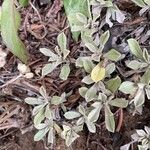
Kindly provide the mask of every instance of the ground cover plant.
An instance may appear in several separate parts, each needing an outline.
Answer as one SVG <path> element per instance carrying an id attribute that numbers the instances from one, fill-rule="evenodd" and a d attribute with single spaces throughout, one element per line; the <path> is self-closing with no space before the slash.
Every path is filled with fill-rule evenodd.
<path id="1" fill-rule="evenodd" d="M 97 149 L 102 150 L 112 149 L 117 150 L 125 150 L 132 149 L 146 150 L 150 149 L 150 70 L 150 27 L 149 23 L 150 17 L 150 0 L 113 0 L 36 0 L 5 0 L 1 2 L 0 17 L 1 42 L 0 53 L 0 124 L 0 149 L 46 149 L 89 149 L 93 150 Z"/>

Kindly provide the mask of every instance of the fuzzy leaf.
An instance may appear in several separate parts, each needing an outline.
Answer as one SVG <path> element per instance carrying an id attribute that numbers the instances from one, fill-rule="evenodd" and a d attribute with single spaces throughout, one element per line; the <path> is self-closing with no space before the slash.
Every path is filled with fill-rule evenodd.
<path id="1" fill-rule="evenodd" d="M 81 116 L 81 114 L 75 111 L 69 111 L 64 114 L 65 118 L 70 120 L 73 119 L 77 118 Z"/>
<path id="2" fill-rule="evenodd" d="M 133 61 L 127 61 L 125 62 L 128 68 L 129 67 L 131 69 L 136 70 L 141 69 L 145 67 L 147 67 L 147 63 L 140 62 L 136 60 L 131 60 Z"/>
<path id="3" fill-rule="evenodd" d="M 108 76 L 115 71 L 116 68 L 114 63 L 111 63 L 107 65 L 106 68 L 106 76 Z"/>
<path id="4" fill-rule="evenodd" d="M 144 74 L 141 78 L 141 80 L 140 78 L 141 83 L 148 84 L 150 83 L 150 69 L 148 68 Z"/>
<path id="5" fill-rule="evenodd" d="M 120 77 L 118 76 L 115 78 L 113 78 L 106 82 L 106 86 L 108 90 L 109 89 L 111 92 L 115 93 L 118 89 L 120 87 L 121 81 Z"/>
<path id="6" fill-rule="evenodd" d="M 93 68 L 93 69 L 91 73 L 91 78 L 93 81 L 97 83 L 99 81 L 105 78 L 106 70 L 105 68 L 100 66 L 100 64 L 99 64 L 97 65 Z"/>
<path id="7" fill-rule="evenodd" d="M 138 42 L 134 39 L 129 39 L 128 42 L 130 49 L 133 55 L 134 55 L 139 59 L 144 60 L 143 55 L 142 49 L 140 47 Z"/>
<path id="8" fill-rule="evenodd" d="M 36 126 L 41 123 L 44 119 L 45 118 L 45 114 L 43 113 L 45 113 L 45 109 L 43 108 L 35 115 L 34 120 L 34 125 Z"/>
<path id="9" fill-rule="evenodd" d="M 126 99 L 122 98 L 116 98 L 112 100 L 108 103 L 112 106 L 113 106 L 121 108 L 126 108 L 128 105 L 128 101 Z"/>
<path id="10" fill-rule="evenodd" d="M 45 136 L 49 129 L 47 128 L 45 128 L 40 130 L 35 134 L 34 139 L 34 141 L 39 141 L 40 140 Z"/>
<path id="11" fill-rule="evenodd" d="M 86 76 L 82 79 L 82 83 L 83 81 L 84 83 L 89 85 L 90 84 L 94 83 L 90 76 L 90 75 Z"/>
<path id="12" fill-rule="evenodd" d="M 113 61 L 118 62 L 116 61 L 120 60 L 122 55 L 117 51 L 115 49 L 111 49 L 110 51 L 105 54 L 104 53 L 104 57 L 105 57 L 110 60 Z"/>
<path id="13" fill-rule="evenodd" d="M 53 96 L 51 100 L 51 104 L 56 105 L 58 105 L 62 103 L 61 98 L 62 97 L 57 96 Z"/>
<path id="14" fill-rule="evenodd" d="M 69 64 L 67 64 L 63 65 L 63 67 L 61 68 L 61 72 L 59 76 L 62 80 L 67 80 L 68 77 L 70 73 L 70 68 Z"/>
<path id="15" fill-rule="evenodd" d="M 109 107 L 109 106 L 106 105 L 105 108 L 105 121 L 106 127 L 108 131 L 113 132 L 115 131 L 115 125 L 114 116 Z"/>
<path id="16" fill-rule="evenodd" d="M 78 21 L 79 22 L 75 16 L 78 13 L 80 13 L 86 16 L 87 17 L 91 16 L 90 15 L 88 5 L 88 1 L 86 0 L 76 0 L 76 2 L 73 1 L 75 0 L 63 0 L 64 4 L 65 11 L 70 25 L 71 30 L 73 29 L 71 28 L 75 25 L 78 25 Z M 74 38 L 77 42 L 80 32 L 72 32 Z"/>
<path id="17" fill-rule="evenodd" d="M 20 5 L 24 7 L 28 5 L 29 1 L 30 0 L 19 0 L 19 3 L 22 4 Z"/>
<path id="18" fill-rule="evenodd" d="M 46 100 L 47 98 L 47 94 L 46 90 L 44 86 L 41 86 L 39 90 L 39 92 L 44 99 Z"/>
<path id="19" fill-rule="evenodd" d="M 129 81 L 126 81 L 122 83 L 119 88 L 120 91 L 126 94 L 134 94 L 136 92 L 137 88 L 134 83 Z"/>
<path id="20" fill-rule="evenodd" d="M 79 87 L 79 92 L 82 97 L 85 97 L 86 93 L 88 90 L 89 89 L 85 87 L 81 87 L 80 89 Z"/>
<path id="21" fill-rule="evenodd" d="M 107 31 L 100 36 L 100 47 L 104 47 L 104 46 L 108 40 L 110 36 L 110 34 L 109 30 Z"/>
<path id="22" fill-rule="evenodd" d="M 96 96 L 97 91 L 95 87 L 92 86 L 92 87 L 88 89 L 85 95 L 85 98 L 87 102 L 91 101 L 97 98 L 97 94 Z"/>
<path id="23" fill-rule="evenodd" d="M 81 23 L 86 24 L 87 24 L 87 18 L 84 14 L 80 13 L 78 13 L 77 12 L 76 17 Z"/>
<path id="24" fill-rule="evenodd" d="M 54 133 L 53 128 L 50 128 L 49 132 L 48 133 L 48 143 L 49 143 L 53 144 L 54 142 Z"/>
<path id="25" fill-rule="evenodd" d="M 44 103 L 44 101 L 38 98 L 31 97 L 27 97 L 25 100 L 26 103 L 32 105 L 39 105 Z"/>
<path id="26" fill-rule="evenodd" d="M 42 69 L 42 76 L 44 76 L 50 73 L 60 64 L 62 63 L 57 61 L 55 62 L 53 62 L 45 65 Z"/>
<path id="27" fill-rule="evenodd" d="M 94 123 L 88 120 L 86 120 L 86 124 L 88 128 L 88 129 L 91 133 L 95 133 L 96 131 L 96 127 Z"/>
<path id="28" fill-rule="evenodd" d="M 20 14 L 18 13 L 14 4 L 14 0 L 5 0 L 2 5 L 2 9 L 1 24 L 1 33 L 3 40 L 6 45 L 11 51 L 14 55 L 18 57 L 22 62 L 26 64 L 28 59 L 28 54 L 25 46 L 18 36 L 18 35 L 17 31 L 20 25 L 21 20 L 20 18 Z"/>
<path id="29" fill-rule="evenodd" d="M 148 99 L 150 99 L 150 86 L 146 86 L 145 89 L 146 94 Z"/>

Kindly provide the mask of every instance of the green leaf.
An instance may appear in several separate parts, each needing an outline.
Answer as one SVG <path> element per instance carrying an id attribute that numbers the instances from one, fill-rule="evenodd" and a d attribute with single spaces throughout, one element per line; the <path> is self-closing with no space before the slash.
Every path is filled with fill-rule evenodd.
<path id="1" fill-rule="evenodd" d="M 137 88 L 135 85 L 135 83 L 128 81 L 123 82 L 120 86 L 119 89 L 119 90 L 125 94 L 132 94 L 132 95 L 136 92 Z"/>
<path id="2" fill-rule="evenodd" d="M 96 127 L 94 123 L 87 119 L 86 118 L 86 122 L 85 122 L 88 128 L 88 129 L 91 133 L 95 133 L 96 131 Z"/>
<path id="3" fill-rule="evenodd" d="M 118 62 L 116 61 L 120 60 L 122 55 L 117 51 L 115 49 L 111 49 L 110 51 L 105 54 L 104 53 L 104 57 L 105 57 L 110 60 L 113 61 Z"/>
<path id="4" fill-rule="evenodd" d="M 150 0 L 144 0 L 145 3 L 150 6 Z"/>
<path id="5" fill-rule="evenodd" d="M 129 66 L 129 68 L 134 70 L 143 69 L 141 68 L 147 67 L 148 64 L 146 63 L 141 62 L 137 60 L 133 60 L 131 61 L 127 61 L 125 62 L 128 68 Z"/>
<path id="6" fill-rule="evenodd" d="M 39 141 L 40 140 L 45 136 L 49 129 L 47 128 L 45 128 L 40 130 L 35 134 L 34 139 L 34 141 Z"/>
<path id="7" fill-rule="evenodd" d="M 42 69 L 42 76 L 44 76 L 52 72 L 57 66 L 61 64 L 61 62 L 55 61 L 57 62 L 53 62 L 45 65 Z"/>
<path id="8" fill-rule="evenodd" d="M 141 83 L 148 84 L 150 83 L 150 69 L 148 68 L 141 78 L 141 80 L 140 78 Z"/>
<path id="9" fill-rule="evenodd" d="M 44 103 L 44 101 L 38 98 L 31 97 L 27 97 L 25 100 L 26 103 L 32 105 L 39 105 Z"/>
<path id="10" fill-rule="evenodd" d="M 91 79 L 90 75 L 86 76 L 82 79 L 82 83 L 83 81 L 84 83 L 89 85 L 90 84 L 94 83 L 95 82 Z"/>
<path id="11" fill-rule="evenodd" d="M 28 5 L 29 1 L 30 0 L 19 0 L 19 3 L 22 4 L 20 5 L 24 7 Z"/>
<path id="12" fill-rule="evenodd" d="M 87 18 L 84 14 L 80 13 L 78 13 L 77 12 L 76 17 L 81 23 L 86 24 L 87 24 Z"/>
<path id="13" fill-rule="evenodd" d="M 17 31 L 20 25 L 21 20 L 20 18 L 20 14 L 18 13 L 14 4 L 14 0 L 5 0 L 3 3 L 2 8 L 1 25 L 1 33 L 3 40 L 6 45 L 11 51 L 14 55 L 18 57 L 22 62 L 26 64 L 28 59 L 28 54 L 25 46 L 22 42 L 18 36 L 18 35 Z"/>
<path id="14" fill-rule="evenodd" d="M 106 105 L 105 108 L 105 121 L 106 127 L 108 131 L 113 132 L 115 131 L 115 123 L 114 116 L 109 107 L 109 106 Z"/>
<path id="15" fill-rule="evenodd" d="M 81 87 L 80 89 L 79 87 L 79 92 L 82 97 L 85 97 L 86 93 L 88 90 L 89 89 L 85 87 Z"/>
<path id="16" fill-rule="evenodd" d="M 81 115 L 81 114 L 75 111 L 69 111 L 64 114 L 65 118 L 71 120 L 69 119 L 74 119 L 80 117 Z"/>
<path id="17" fill-rule="evenodd" d="M 96 89 L 93 85 L 92 87 L 88 89 L 85 95 L 85 98 L 87 102 L 91 101 L 97 98 L 97 93 L 96 95 L 97 91 Z"/>
<path id="18" fill-rule="evenodd" d="M 56 105 L 58 105 L 62 103 L 61 98 L 62 97 L 57 96 L 53 96 L 51 100 L 51 104 Z"/>
<path id="19" fill-rule="evenodd" d="M 44 86 L 41 86 L 39 90 L 39 92 L 44 99 L 47 100 L 47 94 L 46 90 Z M 45 102 L 46 102 L 46 101 L 45 100 Z"/>
<path id="20" fill-rule="evenodd" d="M 108 103 L 112 106 L 113 106 L 121 108 L 126 108 L 128 105 L 128 101 L 126 99 L 122 98 L 116 98 L 112 100 Z"/>
<path id="21" fill-rule="evenodd" d="M 150 99 L 150 86 L 146 86 L 145 89 L 146 94 L 148 99 Z"/>
<path id="22" fill-rule="evenodd" d="M 58 35 L 57 40 L 59 46 L 63 54 L 63 58 L 66 59 L 66 58 L 70 52 L 71 51 L 67 50 L 67 40 L 66 36 L 62 31 L 62 33 Z"/>
<path id="23" fill-rule="evenodd" d="M 60 58 L 50 50 L 46 48 L 40 48 L 40 52 L 46 56 L 50 57 L 50 60 L 48 61 L 56 61 Z"/>
<path id="24" fill-rule="evenodd" d="M 150 61 L 150 56 L 147 49 L 145 47 L 143 50 L 143 57 L 145 61 L 145 62 L 149 63 Z"/>
<path id="25" fill-rule="evenodd" d="M 46 105 L 45 112 L 45 116 L 48 120 L 49 119 L 53 118 L 52 113 L 52 112 L 49 105 Z"/>
<path id="26" fill-rule="evenodd" d="M 43 108 L 35 115 L 34 120 L 34 125 L 37 126 L 39 124 L 44 120 L 45 116 L 45 108 Z"/>
<path id="27" fill-rule="evenodd" d="M 134 56 L 135 54 L 135 56 L 143 61 L 144 61 L 142 49 L 140 48 L 139 44 L 136 40 L 131 38 L 131 39 L 128 40 L 128 43 L 131 51 Z"/>
<path id="28" fill-rule="evenodd" d="M 107 65 L 106 68 L 106 76 L 110 76 L 110 74 L 114 72 L 116 68 L 115 64 L 113 63 L 111 63 Z"/>
<path id="29" fill-rule="evenodd" d="M 70 68 L 69 64 L 67 64 L 63 65 L 63 67 L 61 69 L 61 71 L 59 77 L 63 80 L 67 80 L 68 77 L 70 73 Z"/>
<path id="30" fill-rule="evenodd" d="M 78 25 L 79 22 L 75 16 L 78 13 L 80 13 L 87 17 L 89 17 L 90 16 L 88 2 L 87 0 L 75 0 L 77 1 L 71 0 L 63 0 L 64 4 L 65 11 L 70 25 L 71 30 L 74 25 Z M 74 38 L 77 42 L 80 32 L 72 32 Z"/>
<path id="31" fill-rule="evenodd" d="M 143 0 L 132 0 L 134 3 L 141 7 L 145 7 L 146 6 Z"/>
<path id="32" fill-rule="evenodd" d="M 104 47 L 104 46 L 108 40 L 110 36 L 110 33 L 108 29 L 107 31 L 100 36 L 100 47 Z"/>
<path id="33" fill-rule="evenodd" d="M 120 87 L 121 81 L 120 77 L 118 76 L 114 78 L 113 78 L 106 82 L 106 86 L 108 90 L 109 89 L 111 92 L 115 93 L 118 89 Z"/>

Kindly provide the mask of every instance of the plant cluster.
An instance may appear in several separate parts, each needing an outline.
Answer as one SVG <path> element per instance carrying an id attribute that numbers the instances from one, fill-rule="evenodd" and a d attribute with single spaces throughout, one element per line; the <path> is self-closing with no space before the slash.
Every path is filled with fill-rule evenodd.
<path id="1" fill-rule="evenodd" d="M 105 31 L 102 30 L 103 25 L 107 24 L 112 28 L 114 20 L 120 23 L 124 21 L 125 17 L 124 13 L 120 11 L 116 4 L 111 0 L 78 0 L 75 4 L 73 0 L 64 0 L 64 5 L 72 33 L 75 40 L 78 40 L 80 34 L 81 36 L 81 45 L 85 49 L 81 56 L 78 56 L 75 61 L 70 61 L 69 57 L 70 51 L 67 44 L 67 37 L 64 32 L 60 33 L 57 38 L 58 47 L 57 45 L 53 51 L 46 48 L 41 48 L 40 52 L 46 56 L 49 57 L 48 62 L 42 69 L 42 77 L 43 77 L 53 72 L 56 68 L 60 68 L 59 78 L 63 80 L 67 80 L 71 70 L 70 64 L 75 66 L 77 68 L 81 68 L 83 72 L 83 79 L 82 77 L 83 86 L 79 88 L 79 93 L 84 100 L 76 107 L 71 109 L 66 107 L 64 103 L 71 94 L 72 90 L 68 93 L 62 93 L 60 96 L 56 95 L 48 95 L 45 88 L 42 85 L 39 90 L 40 96 L 38 97 L 26 97 L 25 102 L 33 106 L 33 110 L 32 112 L 34 125 L 38 132 L 34 135 L 34 140 L 37 141 L 47 137 L 47 142 L 53 144 L 54 142 L 56 133 L 66 140 L 66 145 L 69 146 L 79 137 L 79 132 L 83 130 L 84 125 L 86 125 L 90 133 L 96 133 L 96 123 L 100 117 L 100 115 L 104 115 L 106 129 L 110 132 L 115 132 L 116 128 L 115 113 L 116 108 L 124 108 L 132 106 L 134 107 L 133 113 L 142 113 L 143 106 L 146 100 L 150 98 L 150 55 L 147 49 L 142 50 L 137 41 L 132 38 L 128 40 L 129 48 L 133 56 L 131 60 L 126 60 L 125 63 L 127 69 L 131 70 L 136 74 L 138 74 L 138 78 L 123 81 L 123 80 L 117 71 L 118 62 L 127 57 L 114 49 L 103 50 L 110 38 L 110 34 L 109 30 Z M 13 52 L 17 56 L 25 63 L 27 60 L 26 51 L 23 44 L 20 40 L 17 33 L 20 23 L 20 18 L 15 6 L 13 0 L 5 0 L 2 7 L 1 27 L 2 37 L 6 44 Z M 143 144 L 137 146 L 140 149 L 144 148 L 146 149 L 150 148 L 149 137 L 150 132 L 148 127 L 145 127 L 145 131 L 141 130 L 137 130 L 136 140 L 134 135 L 133 137 L 134 141 L 138 141 Z M 149 0 L 132 0 L 144 10 L 149 7 Z M 104 8 L 106 12 L 105 18 L 101 13 Z M 22 5 L 27 5 L 26 1 L 20 0 Z M 14 36 L 14 40 L 11 40 L 10 32 Z M 30 73 L 30 71 L 26 71 L 23 75 Z M 120 97 L 118 93 L 124 93 Z M 12 17 L 8 17 L 8 15 L 12 15 Z M 12 19 L 10 20 L 4 18 L 6 18 Z M 101 22 L 99 20 L 103 18 Z M 5 22 L 11 22 L 9 24 Z"/>

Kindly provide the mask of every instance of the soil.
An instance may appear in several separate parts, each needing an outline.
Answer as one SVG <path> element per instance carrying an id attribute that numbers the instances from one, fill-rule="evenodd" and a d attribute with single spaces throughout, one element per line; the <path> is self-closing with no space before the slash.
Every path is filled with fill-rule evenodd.
<path id="1" fill-rule="evenodd" d="M 11 114 L 4 122 L 0 122 L 0 150 L 44 150 L 48 149 L 61 150 L 117 150 L 123 145 L 131 141 L 131 135 L 136 131 L 134 130 L 144 128 L 145 125 L 150 127 L 150 101 L 147 101 L 144 107 L 143 115 L 137 115 L 133 116 L 130 112 L 130 108 L 123 110 L 123 121 L 121 129 L 117 132 L 113 134 L 107 131 L 104 125 L 104 117 L 100 118 L 97 124 L 97 130 L 96 134 L 89 133 L 86 127 L 77 140 L 69 148 L 65 146 L 65 142 L 57 136 L 55 144 L 53 147 L 47 147 L 47 144 L 43 141 L 35 142 L 33 138 L 36 132 L 32 125 L 31 107 L 24 103 L 24 99 L 28 96 L 38 95 L 38 90 L 41 85 L 47 86 L 48 94 L 52 95 L 56 94 L 59 95 L 63 92 L 73 91 L 73 94 L 65 104 L 70 107 L 75 107 L 82 99 L 79 95 L 77 89 L 82 85 L 81 80 L 81 71 L 77 69 L 71 73 L 68 80 L 63 82 L 58 79 L 58 70 L 44 78 L 40 78 L 39 72 L 43 65 L 47 63 L 47 58 L 42 55 L 39 51 L 39 48 L 46 47 L 53 50 L 57 44 L 56 39 L 57 36 L 63 29 L 68 37 L 68 44 L 71 51 L 70 57 L 76 58 L 82 49 L 80 46 L 80 42 L 74 42 L 71 36 L 71 33 L 68 25 L 66 16 L 60 0 L 55 0 L 48 4 L 45 2 L 41 4 L 39 0 L 33 3 L 37 10 L 34 10 L 30 5 L 26 8 L 20 10 L 22 18 L 22 25 L 19 32 L 21 38 L 27 47 L 30 54 L 30 67 L 32 71 L 36 72 L 34 79 L 30 80 L 20 79 L 5 87 L 0 92 L 0 96 L 1 100 L 0 105 L 0 109 L 5 110 L 0 112 L 0 119 L 8 109 Z M 149 42 L 149 38 L 146 40 L 144 36 L 146 32 L 150 29 L 150 14 L 141 17 L 138 15 L 139 8 L 129 1 L 125 0 L 117 0 L 117 3 L 120 9 L 127 12 L 129 16 L 124 24 L 115 24 L 113 28 L 110 29 L 111 33 L 111 39 L 106 47 L 112 47 L 117 49 L 124 54 L 129 52 L 123 52 L 121 43 L 126 41 L 129 38 L 139 36 L 140 41 L 142 46 L 150 49 Z M 4 69 L 0 69 L 0 85 L 4 84 L 7 81 L 16 77 L 18 73 L 17 66 L 18 61 L 10 52 L 7 57 L 7 63 Z M 0 38 L 1 48 L 8 50 Z M 138 34 L 140 28 L 144 28 L 140 36 Z M 114 37 L 117 38 L 116 43 L 111 44 Z M 127 73 L 126 76 L 122 76 L 122 78 L 129 78 Z M 116 113 L 116 118 L 119 119 L 119 113 Z M 5 124 L 6 122 L 10 124 Z"/>

